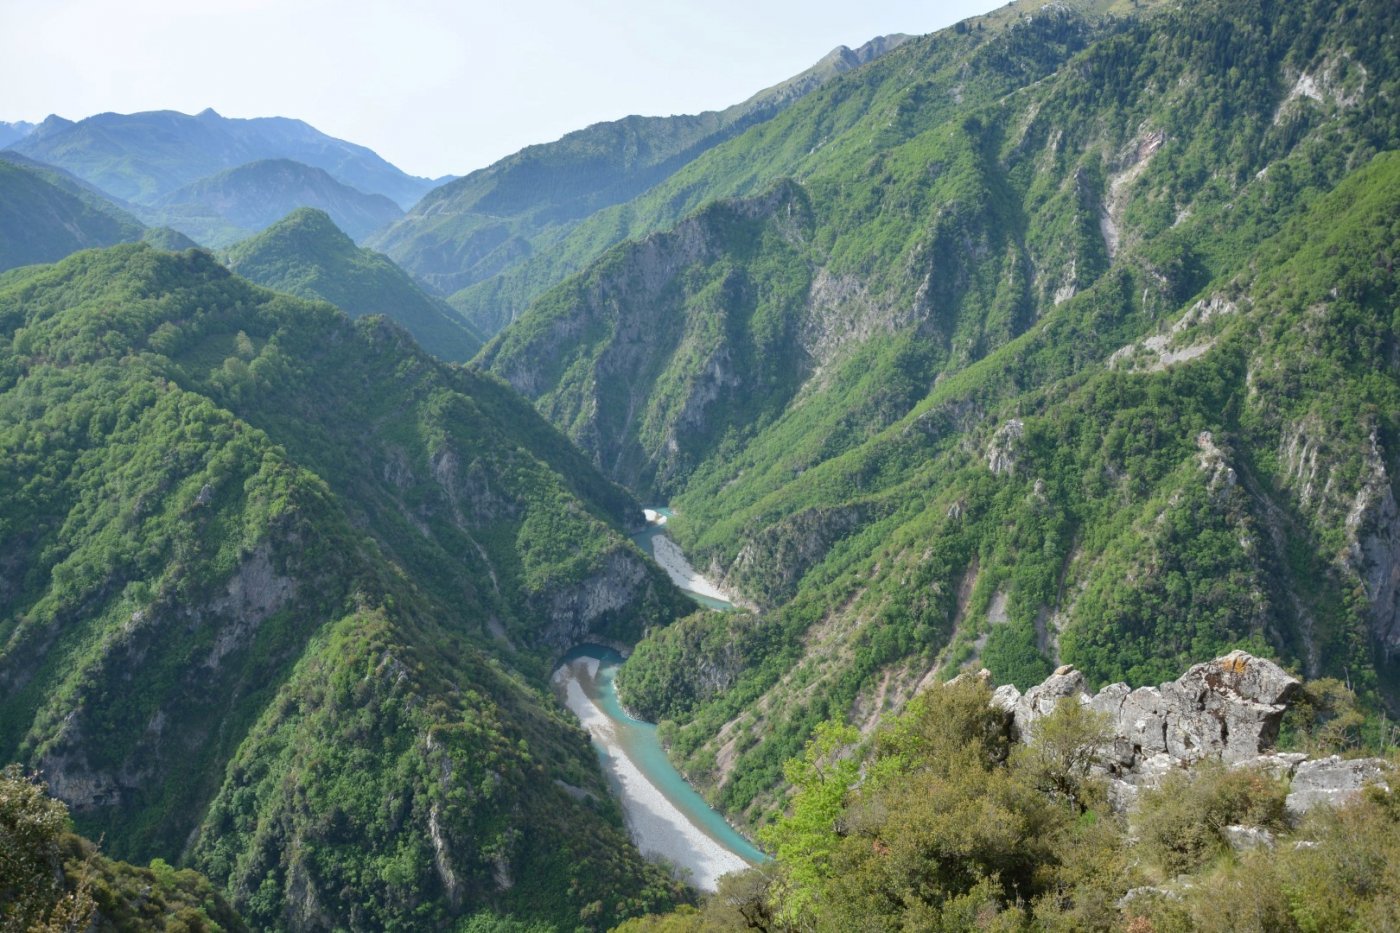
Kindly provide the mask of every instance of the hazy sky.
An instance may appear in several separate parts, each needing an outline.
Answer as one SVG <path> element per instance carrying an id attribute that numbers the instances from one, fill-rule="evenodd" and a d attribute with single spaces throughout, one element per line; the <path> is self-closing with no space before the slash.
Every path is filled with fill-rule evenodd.
<path id="1" fill-rule="evenodd" d="M 893 32 L 926 33 L 1001 4 L 985 0 L 586 0 L 404 0 L 370 3 L 353 0 L 0 0 L 0 120 L 39 120 L 51 112 L 75 120 L 98 112 L 171 109 L 194 113 L 209 106 L 229 117 L 280 115 L 304 119 L 324 132 L 369 146 L 408 172 L 431 176 L 466 173 L 531 143 L 550 141 L 570 130 L 631 114 L 689 113 L 726 106 L 806 68 L 832 48 Z"/>

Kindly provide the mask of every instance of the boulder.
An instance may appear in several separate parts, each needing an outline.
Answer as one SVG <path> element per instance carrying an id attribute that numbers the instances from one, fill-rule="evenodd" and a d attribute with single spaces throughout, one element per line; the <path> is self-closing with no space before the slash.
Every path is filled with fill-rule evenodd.
<path id="1" fill-rule="evenodd" d="M 1285 805 L 1289 815 L 1296 819 L 1318 805 L 1338 806 L 1356 797 L 1365 786 L 1374 784 L 1388 790 L 1393 777 L 1386 761 L 1380 758 L 1343 759 L 1335 755 L 1327 758 L 1301 762 L 1297 767 Z"/>
<path id="2" fill-rule="evenodd" d="M 1273 849 L 1275 842 L 1274 835 L 1267 829 L 1255 826 L 1233 825 L 1224 826 L 1223 834 L 1226 841 L 1236 852 L 1242 852 L 1261 847 Z"/>
<path id="3" fill-rule="evenodd" d="M 1300 683 L 1274 663 L 1238 650 L 1223 657 L 1193 667 L 1175 681 L 1161 686 L 1162 699 L 1166 706 L 1166 752 L 1186 762 L 1211 756 L 1230 763 L 1256 757 L 1272 748 L 1289 699 L 1297 693 Z"/>

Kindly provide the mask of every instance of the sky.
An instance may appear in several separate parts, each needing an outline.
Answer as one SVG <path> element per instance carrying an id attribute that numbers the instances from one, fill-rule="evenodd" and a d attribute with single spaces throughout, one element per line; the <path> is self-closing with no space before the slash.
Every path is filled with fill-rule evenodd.
<path id="1" fill-rule="evenodd" d="M 52 112 L 74 120 L 97 113 L 171 109 L 194 114 L 209 106 L 227 117 L 282 116 L 301 118 L 326 133 L 368 146 L 412 175 L 464 174 L 532 143 L 547 142 L 582 126 L 631 114 L 664 115 L 723 108 L 803 70 L 838 45 L 857 46 L 875 36 L 897 32 L 922 35 L 1001 4 L 985 0 L 417 0 L 7 0 L 0 2 L 0 121 L 39 120 Z"/>

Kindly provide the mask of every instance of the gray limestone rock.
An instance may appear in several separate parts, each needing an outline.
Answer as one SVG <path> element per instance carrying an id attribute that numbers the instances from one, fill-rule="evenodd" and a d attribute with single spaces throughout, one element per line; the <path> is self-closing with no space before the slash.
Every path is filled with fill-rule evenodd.
<path id="1" fill-rule="evenodd" d="M 1275 842 L 1274 835 L 1267 829 L 1255 826 L 1235 825 L 1225 826 L 1223 832 L 1226 842 L 1237 852 L 1243 852 L 1252 849 L 1263 847 L 1273 849 Z"/>
<path id="2" fill-rule="evenodd" d="M 1161 694 L 1167 706 L 1166 725 L 1167 753 L 1187 761 L 1208 757 L 1219 758 L 1229 763 L 1255 757 L 1273 747 L 1288 700 L 1295 695 L 1301 684 L 1277 665 L 1237 650 L 1221 658 L 1194 666 L 1174 682 L 1162 685 Z"/>
<path id="3" fill-rule="evenodd" d="M 1167 774 L 1207 759 L 1220 761 L 1233 768 L 1253 768 L 1276 780 L 1293 780 L 1286 808 L 1296 818 L 1318 804 L 1342 805 L 1370 782 L 1388 787 L 1396 781 L 1386 762 L 1378 758 L 1345 760 L 1335 757 L 1311 762 L 1301 753 L 1280 753 L 1273 750 L 1283 715 L 1300 688 L 1300 682 L 1273 662 L 1238 651 L 1192 667 L 1176 680 L 1157 687 L 1130 688 L 1117 682 L 1090 696 L 1083 674 L 1066 665 L 1023 694 L 1013 685 L 997 688 L 991 703 L 1006 713 L 1012 738 L 1029 743 L 1035 722 L 1053 711 L 1062 698 L 1072 697 L 1110 720 L 1114 737 L 1100 750 L 1094 772 L 1106 780 L 1110 807 L 1121 813 L 1134 807 L 1142 789 L 1157 787 Z M 1228 827 L 1227 836 L 1236 848 L 1273 844 L 1266 831 L 1245 827 Z"/>
<path id="4" fill-rule="evenodd" d="M 1302 762 L 1297 767 L 1286 803 L 1287 812 L 1296 819 L 1317 805 L 1339 806 L 1354 798 L 1367 785 L 1374 784 L 1389 790 L 1393 776 L 1386 761 L 1378 758 L 1344 759 L 1334 755 L 1328 758 Z"/>
<path id="5" fill-rule="evenodd" d="M 1273 753 L 1235 762 L 1231 765 L 1232 769 L 1250 769 L 1258 771 L 1277 781 L 1291 778 L 1300 764 L 1307 760 L 1307 755 L 1300 753 Z"/>
<path id="6" fill-rule="evenodd" d="M 1299 682 L 1272 662 L 1239 651 L 1192 667 L 1177 680 L 1157 687 L 1130 688 L 1117 682 L 1090 696 L 1083 674 L 1069 666 L 1059 667 L 1051 677 L 1023 694 L 1013 686 L 1001 686 L 994 694 L 992 704 L 1008 713 L 1012 737 L 1029 743 L 1035 722 L 1053 711 L 1062 698 L 1075 697 L 1089 708 L 1108 717 L 1115 737 L 1099 751 L 1098 773 L 1109 779 L 1110 804 L 1120 812 L 1134 804 L 1140 788 L 1156 786 L 1167 773 L 1206 758 L 1256 767 L 1277 778 L 1290 776 L 1304 756 L 1270 754 L 1287 704 L 1299 688 Z"/>

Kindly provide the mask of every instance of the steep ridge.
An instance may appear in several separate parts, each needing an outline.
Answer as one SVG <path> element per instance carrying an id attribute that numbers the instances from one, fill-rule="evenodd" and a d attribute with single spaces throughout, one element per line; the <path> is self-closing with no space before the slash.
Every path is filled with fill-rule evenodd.
<path id="1" fill-rule="evenodd" d="M 628 540 L 620 521 L 641 511 L 498 380 L 433 361 L 381 316 L 352 321 L 332 308 L 250 286 L 199 250 L 174 255 L 136 244 L 80 253 L 57 265 L 14 270 L 0 278 L 0 574 L 0 757 L 39 769 L 85 831 L 119 858 L 179 860 L 205 871 L 254 928 L 437 926 L 486 910 L 588 929 L 683 896 L 673 881 L 632 849 L 585 737 L 547 694 L 552 660 L 577 641 L 626 641 L 685 610 L 685 600 Z"/>
<path id="2" fill-rule="evenodd" d="M 839 166 L 848 173 L 871 169 L 865 163 L 897 140 L 906 138 L 971 105 L 993 101 L 1046 75 L 1083 47 L 1088 22 L 1098 22 L 1097 3 L 1053 4 L 1037 17 L 1042 29 L 1025 29 L 1024 18 L 1006 10 L 903 45 L 865 67 L 820 87 L 796 107 L 747 131 L 740 141 L 716 147 L 632 201 L 601 210 L 568 232 L 560 242 L 504 274 L 455 293 L 449 300 L 469 319 L 521 313 L 534 297 L 583 268 L 616 243 L 665 229 L 713 199 L 757 195 L 783 178 L 805 179 L 806 175 Z M 1065 27 L 1062 32 L 1043 27 L 1054 21 Z M 1040 4 L 1019 4 L 1037 10 Z"/>
<path id="3" fill-rule="evenodd" d="M 366 148 L 321 133 L 302 121 L 278 117 L 233 120 L 208 109 L 192 116 L 172 111 L 155 111 L 131 114 L 102 113 L 76 122 L 52 115 L 11 147 L 18 152 L 69 171 L 118 198 L 147 205 L 185 185 L 230 168 L 262 159 L 289 159 L 324 170 L 340 182 L 365 193 L 387 196 L 405 210 L 440 182 L 408 175 Z"/>
<path id="4" fill-rule="evenodd" d="M 40 166 L 0 158 L 0 271 L 32 263 L 53 262 L 81 249 L 140 240 L 146 228 L 138 219 L 110 202 L 64 179 L 59 173 Z"/>
<path id="5" fill-rule="evenodd" d="M 1063 658 L 1096 682 L 1159 680 L 1190 662 L 1238 646 L 1288 659 L 1312 674 L 1348 672 L 1373 702 L 1397 695 L 1394 655 L 1395 285 L 1389 254 L 1396 214 L 1397 63 L 1385 4 L 1247 4 L 1223 0 L 1138 16 L 1099 18 L 1054 5 L 979 32 L 975 24 L 926 37 L 822 88 L 766 124 L 712 150 L 626 209 L 656 224 L 671 206 L 742 194 L 693 213 L 672 230 L 621 246 L 543 298 L 484 350 L 481 361 L 526 394 L 615 478 L 676 504 L 675 532 L 696 564 L 766 612 L 685 624 L 730 629 L 732 686 L 675 715 L 667 733 L 688 774 L 713 784 L 725 805 L 759 815 L 814 724 L 835 715 L 869 726 L 924 684 L 978 658 L 1003 682 L 1035 683 Z M 697 660 L 674 630 L 651 656 L 663 683 Z M 567 264 L 574 248 L 566 241 L 547 260 Z"/>
<path id="6" fill-rule="evenodd" d="M 856 49 L 838 47 L 805 72 L 722 111 L 667 117 L 631 116 L 577 130 L 552 143 L 533 146 L 439 188 L 370 244 L 391 256 L 421 280 L 445 294 L 506 274 L 542 249 L 548 248 L 577 223 L 605 208 L 622 203 L 656 185 L 711 148 L 770 118 L 834 77 L 870 61 L 901 45 L 909 37 L 897 35 L 876 38 Z M 492 334 L 514 316 L 508 308 L 494 314 L 475 315 L 479 327 Z"/>
<path id="7" fill-rule="evenodd" d="M 287 159 L 269 159 L 249 163 L 192 183 L 159 199 L 151 216 L 210 247 L 225 247 L 262 230 L 301 207 L 323 210 L 350 238 L 359 241 L 403 215 L 396 203 L 382 195 L 368 195 L 339 182 L 325 171 Z"/>
<path id="8" fill-rule="evenodd" d="M 443 302 L 424 293 L 406 273 L 381 254 L 357 247 L 325 212 L 303 207 L 257 235 L 231 248 L 226 259 L 230 269 L 256 283 L 301 297 L 328 301 L 355 317 L 371 314 L 385 314 L 409 331 L 428 352 L 448 361 L 465 361 L 474 355 L 482 343 Z"/>

